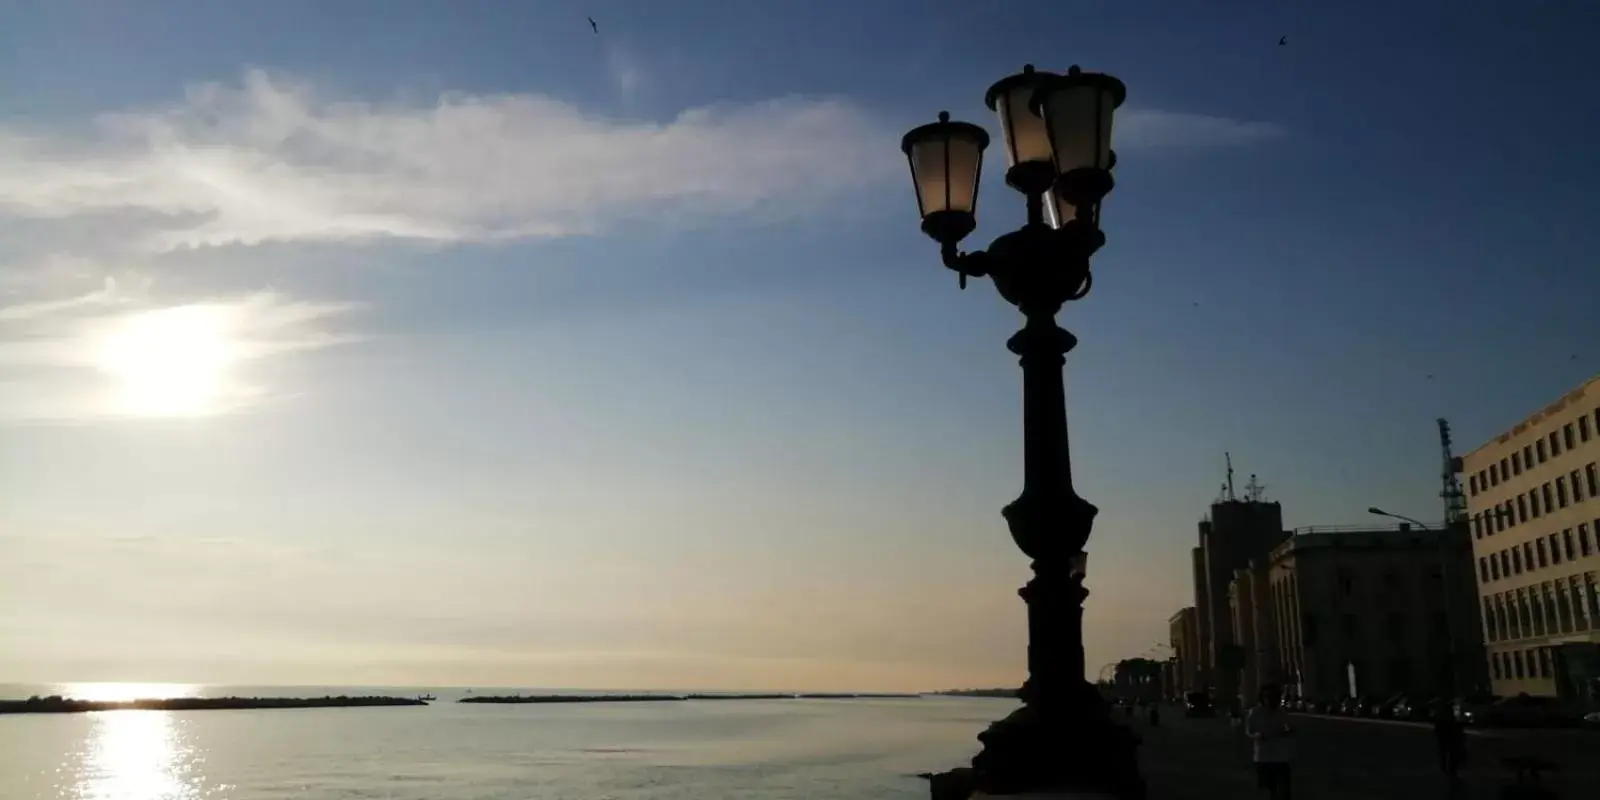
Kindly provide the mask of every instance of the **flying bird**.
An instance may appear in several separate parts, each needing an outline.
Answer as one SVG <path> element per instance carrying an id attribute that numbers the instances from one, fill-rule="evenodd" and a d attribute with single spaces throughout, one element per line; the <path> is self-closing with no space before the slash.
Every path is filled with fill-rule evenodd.
<path id="1" fill-rule="evenodd" d="M 586 18 L 592 29 L 595 34 L 598 34 L 598 26 L 595 20 L 591 16 Z"/>
<path id="2" fill-rule="evenodd" d="M 1280 46 L 1285 46 L 1287 43 L 1287 37 L 1280 37 L 1278 44 Z"/>

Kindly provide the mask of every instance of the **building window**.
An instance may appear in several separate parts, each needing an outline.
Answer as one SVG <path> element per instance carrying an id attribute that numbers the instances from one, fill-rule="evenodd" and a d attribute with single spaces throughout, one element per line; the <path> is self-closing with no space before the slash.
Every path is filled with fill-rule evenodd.
<path id="1" fill-rule="evenodd" d="M 1571 422 L 1563 426 L 1563 437 L 1566 450 L 1574 449 L 1576 445 L 1574 426 Z"/>
<path id="2" fill-rule="evenodd" d="M 1541 516 L 1542 510 L 1539 492 L 1535 489 L 1529 491 L 1527 496 L 1531 507 L 1531 517 L 1536 520 Z"/>
<path id="3" fill-rule="evenodd" d="M 1391 612 L 1387 615 L 1386 622 L 1386 633 L 1389 640 L 1394 643 L 1398 643 L 1404 639 L 1404 621 L 1402 615 L 1396 612 Z"/>
<path id="4" fill-rule="evenodd" d="M 1517 509 L 1519 522 L 1526 522 L 1528 518 L 1528 509 L 1525 495 L 1519 494 L 1516 499 Z"/>
<path id="5" fill-rule="evenodd" d="M 1512 471 L 1514 475 L 1520 475 L 1522 471 L 1522 462 L 1520 452 L 1514 452 L 1511 456 L 1510 462 L 1511 460 Z"/>
<path id="6" fill-rule="evenodd" d="M 1591 554 L 1590 531 L 1588 523 L 1581 523 L 1577 526 L 1579 551 L 1582 557 L 1587 557 Z"/>
<path id="7" fill-rule="evenodd" d="M 1583 416 L 1578 419 L 1579 434 L 1581 442 L 1588 442 L 1590 438 L 1590 421 L 1587 416 Z"/>
<path id="8" fill-rule="evenodd" d="M 1523 570 L 1523 561 L 1521 548 L 1514 547 L 1511 549 L 1512 563 L 1514 573 L 1520 575 Z"/>
<path id="9" fill-rule="evenodd" d="M 1534 550 L 1531 542 L 1524 542 L 1522 548 L 1524 561 L 1528 570 L 1534 569 Z"/>
<path id="10" fill-rule="evenodd" d="M 1498 654 L 1494 654 L 1490 661 L 1493 679 L 1502 679 L 1502 675 L 1501 662 Z"/>
<path id="11" fill-rule="evenodd" d="M 1545 440 L 1541 438 L 1536 443 L 1537 463 L 1542 464 L 1546 462 L 1546 449 Z"/>
<path id="12" fill-rule="evenodd" d="M 1535 463 L 1532 445 L 1525 445 L 1523 449 L 1523 460 L 1528 469 L 1532 469 Z"/>
<path id="13" fill-rule="evenodd" d="M 1490 464 L 1488 471 L 1490 486 L 1497 486 L 1500 481 L 1499 470 L 1497 464 Z"/>
<path id="14" fill-rule="evenodd" d="M 1476 474 L 1469 475 L 1469 491 L 1470 495 L 1475 497 L 1478 493 L 1478 483 Z"/>
<path id="15" fill-rule="evenodd" d="M 1554 565 L 1562 562 L 1562 552 L 1559 546 L 1557 534 L 1549 534 L 1549 546 L 1551 561 Z M 1543 544 L 1543 540 L 1541 540 L 1541 545 Z"/>
<path id="16" fill-rule="evenodd" d="M 1492 554 L 1486 559 L 1480 559 L 1486 562 L 1487 566 L 1485 571 L 1488 576 L 1487 580 L 1498 580 L 1500 577 L 1499 560 Z"/>
<path id="17" fill-rule="evenodd" d="M 1538 650 L 1541 670 L 1541 677 L 1546 678 L 1552 677 L 1552 660 L 1550 650 L 1542 648 Z"/>
<path id="18" fill-rule="evenodd" d="M 1499 558 L 1502 575 L 1507 576 L 1512 575 L 1511 563 L 1506 550 L 1502 550 L 1499 554 Z"/>
<path id="19" fill-rule="evenodd" d="M 1563 553 L 1568 561 L 1574 560 L 1576 557 L 1572 528 L 1562 530 Z"/>
<path id="20" fill-rule="evenodd" d="M 1574 470 L 1569 473 L 1569 478 L 1572 495 L 1572 500 L 1574 504 L 1581 502 L 1584 498 L 1582 487 L 1582 482 L 1579 471 Z"/>
<path id="21" fill-rule="evenodd" d="M 1499 463 L 1499 469 L 1502 480 L 1506 480 L 1509 481 L 1511 474 L 1508 458 L 1502 458 Z"/>
<path id="22" fill-rule="evenodd" d="M 1516 679 L 1522 679 L 1525 675 L 1525 664 L 1522 650 L 1512 652 L 1513 661 L 1512 661 Z"/>
<path id="23" fill-rule="evenodd" d="M 1575 626 L 1578 630 L 1587 630 L 1590 626 L 1590 622 L 1584 603 L 1583 586 L 1578 576 L 1574 575 L 1567 580 L 1569 597 L 1571 603 Z"/>
<path id="24" fill-rule="evenodd" d="M 1539 568 L 1544 568 L 1548 566 L 1548 560 L 1546 543 L 1545 539 L 1541 537 L 1537 542 L 1537 564 Z"/>
<path id="25" fill-rule="evenodd" d="M 1553 459 L 1562 453 L 1561 440 L 1558 431 L 1553 431 L 1549 434 L 1550 454 Z"/>
<path id="26" fill-rule="evenodd" d="M 1585 466 L 1585 473 L 1588 492 L 1588 496 L 1592 498 L 1600 494 L 1600 474 L 1597 474 L 1597 464 L 1593 462 Z"/>
<path id="27" fill-rule="evenodd" d="M 1558 476 L 1555 480 L 1556 493 L 1559 508 L 1566 508 L 1568 504 L 1568 496 L 1566 488 L 1566 476 Z"/>
<path id="28" fill-rule="evenodd" d="M 1556 509 L 1553 500 L 1553 495 L 1550 482 L 1546 482 L 1541 487 L 1543 506 L 1547 512 Z"/>
<path id="29" fill-rule="evenodd" d="M 1480 583 L 1487 583 L 1490 579 L 1489 575 L 1488 560 L 1485 558 L 1481 557 L 1478 559 L 1479 575 L 1479 579 Z"/>

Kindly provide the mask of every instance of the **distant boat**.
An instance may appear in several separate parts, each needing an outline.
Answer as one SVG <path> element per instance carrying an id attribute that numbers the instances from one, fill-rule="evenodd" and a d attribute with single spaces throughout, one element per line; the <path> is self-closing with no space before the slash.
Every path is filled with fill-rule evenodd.
<path id="1" fill-rule="evenodd" d="M 424 701 L 433 701 L 437 699 L 436 696 L 430 693 L 426 693 L 419 696 L 418 699 Z"/>

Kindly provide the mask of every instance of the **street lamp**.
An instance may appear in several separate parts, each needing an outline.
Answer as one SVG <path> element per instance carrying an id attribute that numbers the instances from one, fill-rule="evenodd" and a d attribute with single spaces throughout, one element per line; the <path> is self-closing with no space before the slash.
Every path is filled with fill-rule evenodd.
<path id="1" fill-rule="evenodd" d="M 1456 650 L 1456 643 L 1451 612 L 1451 595 L 1449 566 L 1453 543 L 1448 539 L 1449 529 L 1442 533 L 1415 519 L 1407 516 L 1387 512 L 1377 507 L 1368 507 L 1369 514 L 1391 518 L 1415 525 L 1420 529 L 1440 537 L 1439 551 L 1441 568 L 1441 592 L 1442 612 L 1444 616 L 1446 640 L 1446 663 L 1445 678 L 1447 682 L 1446 690 L 1453 695 L 1459 685 L 1458 666 L 1459 655 Z"/>
<path id="2" fill-rule="evenodd" d="M 1146 789 L 1137 767 L 1137 738 L 1112 721 L 1104 701 L 1085 679 L 1082 622 L 1086 544 L 1098 509 L 1077 495 L 1072 483 L 1062 377 L 1063 356 L 1076 345 L 1075 337 L 1055 324 L 1055 315 L 1065 302 L 1084 298 L 1091 286 L 1090 259 L 1106 242 L 1099 225 L 1101 202 L 1113 187 L 1112 116 L 1125 98 L 1125 85 L 1111 76 L 1072 69 L 1061 75 L 1028 68 L 991 86 L 985 102 L 998 114 L 1008 166 L 1005 182 L 1027 197 L 1027 223 L 995 239 L 985 251 L 961 252 L 957 245 L 974 230 L 982 157 L 990 138 L 980 127 L 940 114 L 937 122 L 913 129 L 901 142 L 910 166 L 924 232 L 939 243 L 944 265 L 959 274 L 962 289 L 969 277 L 991 277 L 1000 295 L 1023 313 L 1024 325 L 1006 344 L 1020 358 L 1023 375 L 1024 485 L 1020 496 L 1002 510 L 1014 542 L 1032 561 L 1033 578 L 1019 592 L 1028 609 L 1028 677 L 1019 695 L 1025 705 L 978 736 L 984 748 L 972 761 L 973 788 L 993 795 L 1066 790 L 1141 799 Z"/>

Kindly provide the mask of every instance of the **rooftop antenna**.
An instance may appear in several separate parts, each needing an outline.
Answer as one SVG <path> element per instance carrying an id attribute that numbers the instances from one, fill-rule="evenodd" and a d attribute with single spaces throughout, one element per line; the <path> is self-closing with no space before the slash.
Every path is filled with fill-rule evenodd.
<path id="1" fill-rule="evenodd" d="M 1225 500 L 1229 502 L 1233 502 L 1237 500 L 1234 488 L 1234 472 L 1231 461 L 1231 452 L 1225 452 L 1226 470 L 1227 479 L 1225 485 Z"/>
<path id="2" fill-rule="evenodd" d="M 1245 488 L 1245 496 L 1247 501 L 1251 503 L 1261 503 L 1265 493 L 1265 486 L 1259 483 L 1256 475 L 1252 473 L 1248 482 Z"/>

